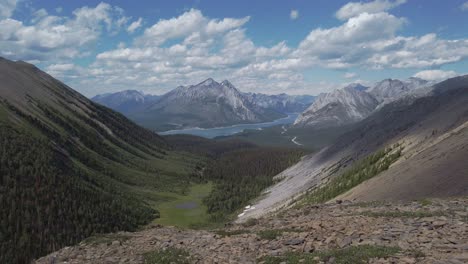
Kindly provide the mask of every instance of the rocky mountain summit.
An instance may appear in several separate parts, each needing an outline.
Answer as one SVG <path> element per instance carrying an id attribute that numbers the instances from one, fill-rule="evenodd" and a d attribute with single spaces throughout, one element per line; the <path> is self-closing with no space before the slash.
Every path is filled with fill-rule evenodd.
<path id="1" fill-rule="evenodd" d="M 467 198 L 441 200 L 437 199 L 400 203 L 356 203 L 345 201 L 320 205 L 309 205 L 281 212 L 276 215 L 250 221 L 244 224 L 231 225 L 221 230 L 182 230 L 171 227 L 153 226 L 135 233 L 122 232 L 86 240 L 73 247 L 68 247 L 37 260 L 37 264 L 62 263 L 144 263 L 150 257 L 173 254 L 182 263 L 416 263 L 466 263 L 468 259 L 468 212 L 466 208 Z"/>
<path id="2" fill-rule="evenodd" d="M 236 87 L 226 80 L 220 83 L 210 78 L 198 84 L 187 86 L 180 86 L 173 90 L 163 95 L 155 102 L 143 110 L 129 114 L 129 117 L 138 123 L 149 128 L 159 130 L 178 129 L 192 127 L 200 127 L 205 128 L 223 126 L 245 123 L 254 123 L 270 121 L 285 116 L 284 114 L 272 110 L 259 107 L 251 103 Z"/>
<path id="3" fill-rule="evenodd" d="M 326 127 L 332 127 L 344 125 L 362 120 L 372 112 L 378 104 L 378 101 L 370 94 L 362 90 L 362 86 L 351 85 L 341 89 L 336 90 L 330 93 L 321 94 L 310 107 L 305 110 L 294 122 L 294 126 L 314 126 L 315 128 Z"/>
<path id="4" fill-rule="evenodd" d="M 321 94 L 310 107 L 305 110 L 294 122 L 295 127 L 303 127 L 307 126 L 316 128 L 333 127 L 354 123 L 364 119 L 376 110 L 392 102 L 408 97 L 415 99 L 429 94 L 434 83 L 418 78 L 412 77 L 403 81 L 395 79 L 386 79 L 381 81 L 370 87 L 364 86 L 358 83 L 351 84 L 341 89 L 335 90 L 329 93 Z"/>
<path id="5" fill-rule="evenodd" d="M 377 83 L 373 86 L 367 89 L 366 91 L 376 98 L 380 103 L 393 101 L 406 95 L 411 94 L 416 92 L 416 90 L 430 86 L 432 83 L 428 81 L 418 78 L 412 77 L 403 81 L 396 79 L 386 79 L 381 81 Z"/>

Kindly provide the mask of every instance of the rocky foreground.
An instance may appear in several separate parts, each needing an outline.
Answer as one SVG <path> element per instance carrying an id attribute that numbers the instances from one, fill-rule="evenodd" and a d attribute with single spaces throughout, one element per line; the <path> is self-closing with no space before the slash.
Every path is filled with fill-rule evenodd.
<path id="1" fill-rule="evenodd" d="M 37 263 L 145 263 L 145 252 L 165 252 L 181 249 L 189 255 L 182 260 L 193 263 L 356 263 L 356 257 L 366 263 L 468 263 L 468 197 L 448 200 L 425 200 L 398 204 L 394 203 L 374 203 L 360 204 L 346 202 L 316 206 L 307 206 L 282 212 L 278 215 L 262 219 L 248 221 L 242 225 L 231 225 L 222 230 L 209 231 L 199 230 L 182 230 L 171 227 L 152 226 L 145 230 L 133 233 L 122 232 L 85 240 L 76 246 L 64 248 L 38 260 Z M 149 261 L 146 254 L 146 263 L 160 263 Z"/>

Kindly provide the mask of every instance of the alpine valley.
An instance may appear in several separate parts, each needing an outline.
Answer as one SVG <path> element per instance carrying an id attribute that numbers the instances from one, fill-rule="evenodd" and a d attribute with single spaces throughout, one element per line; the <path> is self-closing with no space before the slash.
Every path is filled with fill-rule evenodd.
<path id="1" fill-rule="evenodd" d="M 328 1 L 95 1 L 40 1 L 0 0 L 0 264 L 367 264 L 468 264 L 468 31 L 467 0 L 447 1 L 368 0 Z"/>

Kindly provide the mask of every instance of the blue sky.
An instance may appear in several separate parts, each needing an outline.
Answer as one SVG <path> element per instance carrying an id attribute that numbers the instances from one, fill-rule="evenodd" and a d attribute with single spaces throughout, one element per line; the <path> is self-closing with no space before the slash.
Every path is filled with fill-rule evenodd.
<path id="1" fill-rule="evenodd" d="M 127 89 L 141 90 L 147 93 L 160 94 L 181 85 L 195 84 L 209 77 L 219 80 L 228 79 L 241 90 L 268 93 L 315 94 L 332 90 L 354 81 L 369 85 L 384 78 L 406 78 L 414 76 L 432 80 L 440 80 L 457 75 L 468 73 L 468 2 L 464 0 L 440 1 L 436 0 L 312 1 L 209 1 L 205 0 L 187 1 L 56 1 L 0 0 L 0 55 L 9 59 L 29 61 L 88 96 Z"/>

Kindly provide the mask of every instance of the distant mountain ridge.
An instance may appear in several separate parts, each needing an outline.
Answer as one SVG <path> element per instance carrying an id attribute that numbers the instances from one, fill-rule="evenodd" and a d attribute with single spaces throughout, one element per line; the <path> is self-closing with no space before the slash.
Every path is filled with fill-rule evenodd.
<path id="1" fill-rule="evenodd" d="M 122 113 L 141 125 L 159 131 L 192 127 L 201 127 L 206 128 L 245 123 L 254 123 L 271 121 L 283 117 L 288 113 L 301 112 L 309 106 L 315 97 L 306 95 L 289 95 L 285 94 L 271 95 L 256 93 L 244 93 L 238 90 L 233 84 L 226 80 L 219 83 L 210 78 L 198 84 L 187 86 L 180 86 L 161 96 L 146 95 L 140 92 L 131 90 L 108 94 L 98 95 L 91 99 Z"/>
<path id="2" fill-rule="evenodd" d="M 357 83 L 351 84 L 341 89 L 338 89 L 326 94 L 321 94 L 310 107 L 306 110 L 295 120 L 294 125 L 298 127 L 304 127 L 308 126 L 317 128 L 334 127 L 354 123 L 363 119 L 370 115 L 371 113 L 387 104 L 405 97 L 414 99 L 428 94 L 431 90 L 433 83 L 419 78 L 412 77 L 403 81 L 395 79 L 386 79 L 381 81 L 370 87 L 367 87 Z"/>
<path id="3" fill-rule="evenodd" d="M 91 100 L 101 104 L 119 112 L 126 115 L 131 114 L 129 113 L 140 111 L 147 107 L 158 100 L 160 96 L 154 95 L 145 94 L 142 92 L 134 90 L 126 90 L 120 92 L 103 94 L 94 96 Z"/>

